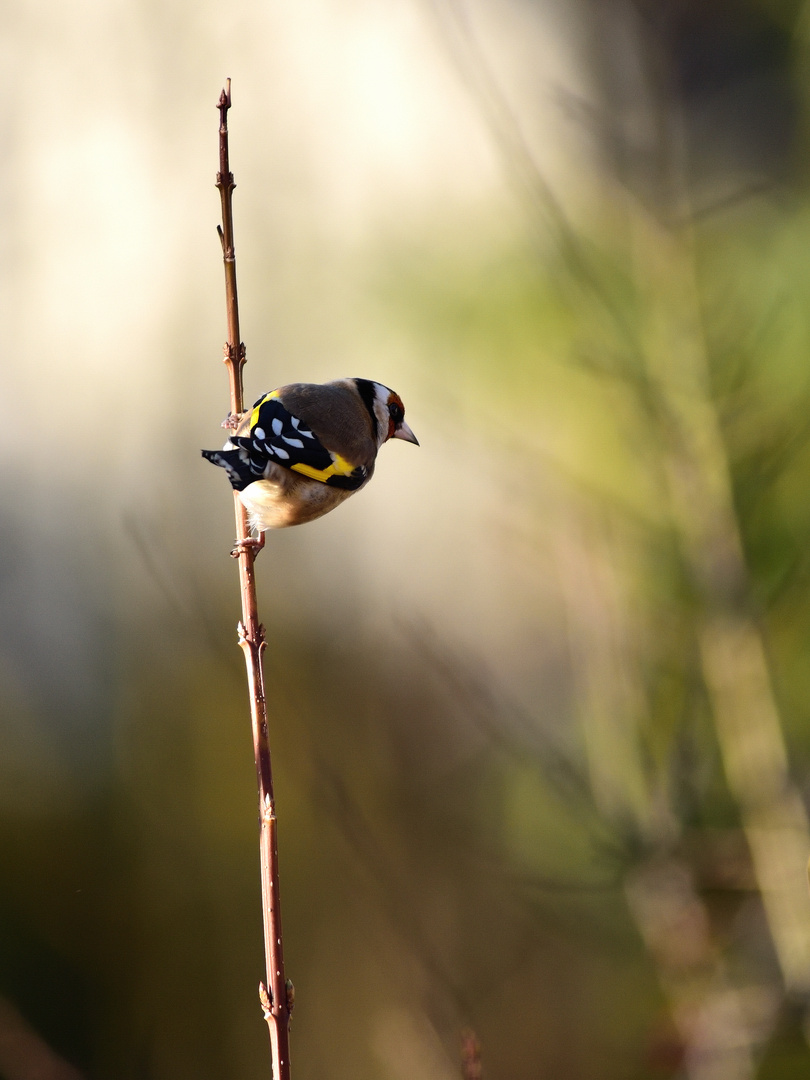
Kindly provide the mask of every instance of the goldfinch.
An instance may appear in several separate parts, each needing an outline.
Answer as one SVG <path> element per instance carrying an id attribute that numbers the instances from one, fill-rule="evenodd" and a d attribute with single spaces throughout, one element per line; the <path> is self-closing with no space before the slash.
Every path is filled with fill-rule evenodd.
<path id="1" fill-rule="evenodd" d="M 398 395 L 387 386 L 364 379 L 351 377 L 322 384 L 297 383 L 286 385 L 261 396 L 250 410 L 229 417 L 223 424 L 234 431 L 222 451 L 202 451 L 203 458 L 225 469 L 231 484 L 248 511 L 251 527 L 258 532 L 301 524 L 322 516 L 367 484 L 373 475 L 378 449 L 391 437 L 419 444 L 404 418 L 404 407 Z"/>

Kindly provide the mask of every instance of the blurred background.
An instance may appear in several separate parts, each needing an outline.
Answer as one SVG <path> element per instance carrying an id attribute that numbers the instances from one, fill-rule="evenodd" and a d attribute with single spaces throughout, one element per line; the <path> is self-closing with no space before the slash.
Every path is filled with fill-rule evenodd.
<path id="1" fill-rule="evenodd" d="M 230 488 L 198 451 L 220 445 L 229 396 L 221 349 L 226 333 L 216 177 L 219 92 L 230 75 L 236 240 L 248 401 L 280 383 L 360 375 L 397 388 L 422 447 L 385 446 L 371 487 L 318 523 L 273 535 L 257 563 L 277 796 L 287 971 L 297 990 L 292 1036 L 296 1080 L 443 1080 L 461 1075 L 461 1032 L 476 1032 L 488 1080 L 789 1080 L 810 1070 L 810 904 L 806 881 L 810 779 L 810 204 L 807 179 L 810 4 L 789 0 L 307 0 L 293 4 L 167 0 L 26 0 L 3 9 L 3 331 L 0 497 L 0 1076 L 5 1080 L 240 1080 L 270 1076 L 268 1042 L 256 995 L 263 974 L 255 777 L 242 655 Z"/>

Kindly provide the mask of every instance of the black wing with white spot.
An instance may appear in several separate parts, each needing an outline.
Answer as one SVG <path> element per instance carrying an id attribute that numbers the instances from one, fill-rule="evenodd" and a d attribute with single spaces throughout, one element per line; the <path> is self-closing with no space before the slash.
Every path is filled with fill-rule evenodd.
<path id="1" fill-rule="evenodd" d="M 333 464 L 333 456 L 301 421 L 284 407 L 278 398 L 268 395 L 256 401 L 252 413 L 249 437 L 232 438 L 232 442 L 246 450 L 261 474 L 269 460 L 288 468 L 303 465 L 317 471 L 328 470 Z"/>
<path id="2" fill-rule="evenodd" d="M 367 469 L 361 466 L 354 467 L 338 455 L 327 450 L 311 430 L 297 417 L 291 414 L 272 393 L 257 400 L 252 410 L 249 436 L 233 436 L 224 451 L 202 451 L 206 459 L 226 469 L 233 488 L 241 491 L 250 483 L 263 478 L 271 462 L 328 485 L 350 490 L 359 488 L 367 477 Z"/>

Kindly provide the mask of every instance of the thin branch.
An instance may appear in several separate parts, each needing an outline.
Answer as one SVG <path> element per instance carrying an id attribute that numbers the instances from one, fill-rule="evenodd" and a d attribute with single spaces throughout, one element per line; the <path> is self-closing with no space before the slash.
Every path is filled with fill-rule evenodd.
<path id="1" fill-rule="evenodd" d="M 276 820 L 267 721 L 267 707 L 261 658 L 265 647 L 265 630 L 258 617 L 254 570 L 254 562 L 261 544 L 251 539 L 245 508 L 234 491 L 237 542 L 232 555 L 238 560 L 242 605 L 242 620 L 238 626 L 239 643 L 244 653 L 247 673 L 259 798 L 261 877 L 267 984 L 260 984 L 259 994 L 264 1016 L 269 1028 L 274 1080 L 290 1080 L 289 1021 L 292 1002 L 292 985 L 285 981 L 279 890 Z M 241 413 L 244 407 L 242 372 L 245 361 L 245 345 L 240 341 L 232 205 L 234 179 L 229 167 L 227 114 L 231 104 L 229 78 L 217 104 L 220 114 L 219 143 L 220 165 L 216 185 L 220 192 L 222 207 L 222 227 L 218 229 L 222 247 L 225 272 L 228 337 L 224 350 L 230 385 L 231 413 Z"/>
<path id="2" fill-rule="evenodd" d="M 480 1044 L 474 1032 L 468 1029 L 462 1035 L 461 1046 L 462 1076 L 463 1080 L 482 1080 L 481 1052 Z"/>

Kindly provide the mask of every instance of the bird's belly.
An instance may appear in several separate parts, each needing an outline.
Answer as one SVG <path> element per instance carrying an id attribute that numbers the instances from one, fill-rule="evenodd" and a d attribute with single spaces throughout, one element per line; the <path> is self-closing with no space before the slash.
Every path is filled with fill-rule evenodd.
<path id="1" fill-rule="evenodd" d="M 320 482 L 300 477 L 286 469 L 283 482 L 260 480 L 250 484 L 238 494 L 248 513 L 251 527 L 259 531 L 289 527 L 313 520 L 327 513 L 354 492 L 329 486 Z"/>

